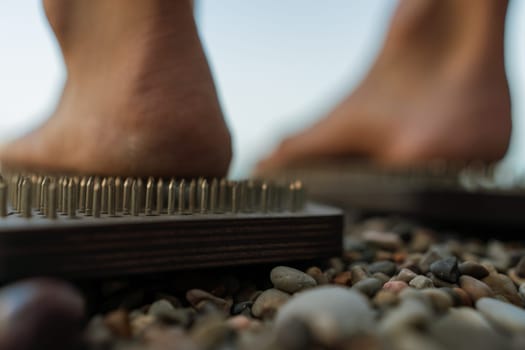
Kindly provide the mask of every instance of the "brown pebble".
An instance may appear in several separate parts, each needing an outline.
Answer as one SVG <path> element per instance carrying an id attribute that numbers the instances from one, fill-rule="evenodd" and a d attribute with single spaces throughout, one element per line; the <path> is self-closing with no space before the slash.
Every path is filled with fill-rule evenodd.
<path id="1" fill-rule="evenodd" d="M 383 284 L 387 282 L 391 279 L 391 277 L 381 272 L 377 272 L 373 274 L 372 273 L 372 278 L 373 277 L 381 281 Z"/>
<path id="2" fill-rule="evenodd" d="M 209 303 L 218 309 L 228 314 L 233 303 L 231 300 L 227 300 L 217 297 L 212 294 L 200 289 L 191 289 L 186 294 L 186 298 L 191 305 L 197 310 L 202 310 Z"/>
<path id="3" fill-rule="evenodd" d="M 148 327 L 155 323 L 155 317 L 150 315 L 141 315 L 143 316 L 138 316 L 131 321 L 131 328 L 133 336 L 138 336 L 142 334 Z"/>
<path id="4" fill-rule="evenodd" d="M 269 289 L 261 293 L 254 303 L 251 310 L 254 317 L 263 318 L 270 318 L 274 316 L 277 311 L 290 297 L 290 295 L 279 290 L 275 289 Z"/>
<path id="5" fill-rule="evenodd" d="M 107 327 L 111 330 L 113 334 L 119 337 L 126 338 L 131 337 L 131 328 L 130 324 L 129 315 L 127 311 L 122 309 L 118 309 L 107 314 L 104 318 L 104 322 Z"/>
<path id="6" fill-rule="evenodd" d="M 389 281 L 383 285 L 383 290 L 391 291 L 391 292 L 395 293 L 399 293 L 404 289 L 408 287 L 408 284 L 402 281 Z"/>
<path id="7" fill-rule="evenodd" d="M 515 267 L 511 269 L 509 269 L 508 273 L 507 273 L 510 278 L 518 287 L 523 284 L 525 283 L 525 279 L 524 277 L 520 277 L 516 271 Z"/>
<path id="8" fill-rule="evenodd" d="M 364 279 L 369 277 L 369 276 L 365 269 L 360 265 L 354 265 L 356 266 L 352 266 L 350 270 L 353 284 L 354 283 L 356 283 Z"/>
<path id="9" fill-rule="evenodd" d="M 316 281 L 318 285 L 324 285 L 329 283 L 328 279 L 325 274 L 324 275 L 322 271 L 320 268 L 313 266 L 315 267 L 311 267 L 305 272 L 309 275 Z"/>
<path id="10" fill-rule="evenodd" d="M 384 308 L 393 306 L 398 304 L 399 300 L 398 294 L 391 291 L 383 289 L 376 293 L 375 297 L 373 299 L 373 305 L 379 308 Z"/>
<path id="11" fill-rule="evenodd" d="M 416 229 L 413 234 L 412 239 L 410 243 L 410 250 L 416 252 L 424 252 L 428 250 L 434 241 L 434 236 L 433 232 L 426 229 Z"/>
<path id="12" fill-rule="evenodd" d="M 242 330 L 250 328 L 251 324 L 251 319 L 243 315 L 239 315 L 231 317 L 227 320 L 227 324 L 231 327 L 236 330 Z"/>
<path id="13" fill-rule="evenodd" d="M 525 279 L 525 256 L 522 256 L 515 268 L 515 271 L 517 275 L 518 276 Z"/>
<path id="14" fill-rule="evenodd" d="M 439 278 L 432 273 L 428 273 L 429 274 L 427 276 L 431 279 L 433 283 L 436 287 L 441 288 L 445 287 L 452 288 L 456 287 L 458 286 L 454 283 L 451 283 L 443 280 Z"/>
<path id="15" fill-rule="evenodd" d="M 407 254 L 404 252 L 397 252 L 393 254 L 392 259 L 395 263 L 400 264 L 404 263 L 407 257 Z"/>
<path id="16" fill-rule="evenodd" d="M 483 282 L 470 276 L 464 275 L 460 277 L 459 282 L 461 289 L 466 292 L 472 301 L 475 302 L 479 299 L 485 297 L 494 297 L 494 292 L 488 285 Z"/>
<path id="17" fill-rule="evenodd" d="M 350 286 L 352 281 L 352 273 L 349 271 L 345 271 L 341 273 L 337 274 L 333 280 L 333 283 L 336 284 L 344 286 Z"/>
<path id="18" fill-rule="evenodd" d="M 399 274 L 392 279 L 402 281 L 408 283 L 414 278 L 418 275 L 417 274 L 411 270 L 406 268 L 404 268 L 398 273 Z"/>
<path id="19" fill-rule="evenodd" d="M 398 234 L 387 232 L 383 232 L 370 230 L 363 233 L 363 240 L 370 244 L 386 250 L 393 251 L 400 249 L 403 243 Z"/>
<path id="20" fill-rule="evenodd" d="M 438 289 L 430 288 L 429 289 L 425 289 L 420 292 L 429 297 L 429 298 L 435 311 L 439 313 L 443 313 L 447 311 L 452 307 L 454 303 L 452 298 L 449 294 L 444 291 Z"/>
<path id="21" fill-rule="evenodd" d="M 513 304 L 522 307 L 522 301 L 520 295 L 519 297 L 518 291 L 513 281 L 507 276 L 503 274 L 491 274 L 488 276 L 481 280 L 491 288 L 495 295 L 500 295 L 504 296 L 507 300 Z"/>
<path id="22" fill-rule="evenodd" d="M 481 279 L 489 275 L 489 271 L 481 264 L 471 261 L 466 261 L 464 262 L 463 262 L 458 265 L 458 269 L 461 275 L 468 275 L 473 277 L 477 279 Z"/>
<path id="23" fill-rule="evenodd" d="M 460 298 L 462 307 L 463 306 L 467 306 L 472 307 L 473 305 L 472 299 L 470 297 L 466 291 L 458 287 L 454 288 L 451 290 Z"/>

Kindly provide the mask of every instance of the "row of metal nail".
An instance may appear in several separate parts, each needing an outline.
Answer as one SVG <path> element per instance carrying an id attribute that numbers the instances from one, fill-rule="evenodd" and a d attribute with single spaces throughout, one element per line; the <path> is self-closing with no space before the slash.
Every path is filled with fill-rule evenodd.
<path id="1" fill-rule="evenodd" d="M 94 177 L 23 175 L 16 174 L 0 176 L 0 218 L 13 214 L 28 218 L 36 215 L 55 220 L 60 214 L 72 218 L 79 216 L 103 217 L 136 216 L 204 214 L 300 211 L 305 204 L 305 190 L 300 180 L 287 183 L 275 183 L 256 180 L 233 181 L 225 179 L 178 179 L 146 178 Z"/>

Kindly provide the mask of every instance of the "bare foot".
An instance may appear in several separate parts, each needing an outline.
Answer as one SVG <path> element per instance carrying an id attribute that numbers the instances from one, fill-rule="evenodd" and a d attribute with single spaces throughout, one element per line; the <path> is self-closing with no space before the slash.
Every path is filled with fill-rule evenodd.
<path id="1" fill-rule="evenodd" d="M 262 172 L 320 158 L 361 156 L 392 165 L 411 165 L 432 159 L 493 161 L 501 158 L 507 150 L 511 131 L 510 100 L 503 60 L 503 35 L 506 1 L 490 0 L 481 2 L 474 0 L 461 1 L 449 0 L 405 0 L 400 3 L 384 47 L 371 71 L 359 87 L 328 116 L 307 130 L 284 141 L 270 157 L 260 163 L 258 169 Z"/>
<path id="2" fill-rule="evenodd" d="M 147 1 L 137 0 L 44 0 L 45 9 L 63 52 L 68 74 L 62 97 L 53 116 L 39 129 L 7 146 L 0 155 L 3 166 L 31 169 L 105 175 L 198 176 L 221 176 L 227 172 L 231 155 L 230 135 L 224 122 L 209 69 L 195 27 L 190 1 L 151 0 Z"/>

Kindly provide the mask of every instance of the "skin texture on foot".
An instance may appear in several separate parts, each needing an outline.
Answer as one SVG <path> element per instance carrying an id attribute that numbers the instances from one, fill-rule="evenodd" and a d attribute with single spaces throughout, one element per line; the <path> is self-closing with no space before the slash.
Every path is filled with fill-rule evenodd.
<path id="1" fill-rule="evenodd" d="M 231 156 L 231 144 L 229 132 L 224 121 L 209 68 L 197 34 L 190 1 L 151 0 L 146 2 L 139 0 L 116 0 L 109 2 L 102 0 L 45 0 L 43 5 L 61 48 L 67 70 L 67 80 L 59 103 L 50 119 L 38 129 L 1 149 L 0 159 L 4 167 L 44 171 L 107 175 L 152 176 L 222 176 L 227 172 Z"/>
<path id="2" fill-rule="evenodd" d="M 506 1 L 491 0 L 480 2 L 473 0 L 460 1 L 403 0 L 394 17 L 384 47 L 372 69 L 358 88 L 326 117 L 308 129 L 283 141 L 275 151 L 258 165 L 258 173 L 264 173 L 295 164 L 334 157 L 364 157 L 381 163 L 398 166 L 419 164 L 435 159 L 461 161 L 470 160 L 493 161 L 500 159 L 506 153 L 511 133 L 510 98 L 503 61 L 503 35 L 506 6 Z"/>

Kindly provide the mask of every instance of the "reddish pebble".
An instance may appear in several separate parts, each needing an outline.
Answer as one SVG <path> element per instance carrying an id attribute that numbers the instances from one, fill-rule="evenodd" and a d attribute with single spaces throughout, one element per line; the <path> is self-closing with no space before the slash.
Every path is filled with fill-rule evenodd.
<path id="1" fill-rule="evenodd" d="M 472 300 L 466 291 L 458 287 L 456 287 L 452 289 L 459 297 L 461 300 L 463 306 L 466 306 L 473 307 Z"/>
<path id="2" fill-rule="evenodd" d="M 250 328 L 252 322 L 249 318 L 243 315 L 239 315 L 229 318 L 227 322 L 229 326 L 236 330 L 242 330 Z"/>
<path id="3" fill-rule="evenodd" d="M 350 286 L 352 277 L 352 275 L 350 271 L 345 271 L 341 273 L 340 273 L 334 277 L 333 283 L 344 286 Z"/>
<path id="4" fill-rule="evenodd" d="M 408 287 L 408 284 L 402 281 L 390 281 L 386 283 L 385 283 L 383 287 L 383 290 L 387 290 L 397 294 L 403 290 L 404 289 Z"/>
<path id="5" fill-rule="evenodd" d="M 403 263 L 406 259 L 407 255 L 405 252 L 400 252 L 393 254 L 393 261 L 399 264 Z"/>

